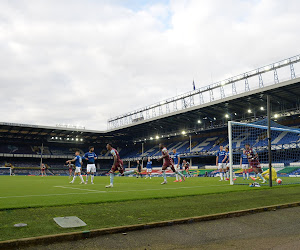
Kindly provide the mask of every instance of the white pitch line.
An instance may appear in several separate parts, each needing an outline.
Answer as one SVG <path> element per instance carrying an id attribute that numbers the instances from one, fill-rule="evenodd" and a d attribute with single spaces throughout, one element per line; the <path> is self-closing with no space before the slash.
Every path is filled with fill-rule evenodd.
<path id="1" fill-rule="evenodd" d="M 0 197 L 0 199 L 13 198 L 19 198 L 34 197 L 41 197 L 56 196 L 72 195 L 85 194 L 92 194 L 92 192 L 87 192 L 83 193 L 74 193 L 58 194 L 53 194 L 37 195 L 30 195 L 16 196 Z"/>
<path id="2" fill-rule="evenodd" d="M 93 190 L 89 189 L 79 188 L 72 187 L 60 186 L 53 186 L 55 187 L 69 189 L 79 190 L 84 191 L 90 191 L 100 193 L 98 192 L 105 193 L 106 191 Z"/>
<path id="3" fill-rule="evenodd" d="M 209 187 L 213 187 L 224 186 L 222 185 L 208 185 L 210 186 L 206 185 L 208 186 L 198 186 L 186 187 L 182 187 L 168 188 L 152 189 L 148 189 L 136 190 L 132 190 L 116 191 L 111 191 L 108 193 L 115 192 L 134 192 L 139 191 L 137 192 L 146 191 L 155 191 L 170 190 L 185 189 L 198 188 Z"/>
<path id="4" fill-rule="evenodd" d="M 159 191 L 168 190 L 187 189 L 194 188 L 211 187 L 224 186 L 222 185 L 207 185 L 206 186 L 202 186 L 182 187 L 169 188 L 151 189 L 134 190 L 114 191 L 100 191 L 87 189 L 83 189 L 71 187 L 57 186 L 53 186 L 56 187 L 57 187 L 69 189 L 78 189 L 84 191 L 84 190 L 88 190 L 90 192 L 75 193 L 57 194 L 53 194 L 35 195 L 30 195 L 16 196 L 0 197 L 0 199 L 15 198 L 37 197 L 59 196 L 72 195 L 88 194 L 99 193 L 113 193 L 130 192 L 153 191 Z"/>

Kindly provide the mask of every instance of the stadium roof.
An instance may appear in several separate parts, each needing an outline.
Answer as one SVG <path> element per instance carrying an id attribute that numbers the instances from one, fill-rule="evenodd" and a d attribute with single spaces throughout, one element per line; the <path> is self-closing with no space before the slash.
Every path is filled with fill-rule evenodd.
<path id="1" fill-rule="evenodd" d="M 106 131 L 101 131 L 81 129 L 67 128 L 33 125 L 9 123 L 0 123 L 0 139 L 4 140 L 61 142 L 68 143 L 104 143 L 108 141 L 125 141 L 142 140 L 157 136 L 167 136 L 172 133 L 179 133 L 184 130 L 189 130 L 200 131 L 206 129 L 210 129 L 226 125 L 228 119 L 237 120 L 244 120 L 256 117 L 261 117 L 266 115 L 266 95 L 271 95 L 272 115 L 276 114 L 286 116 L 299 116 L 300 106 L 300 78 L 296 78 L 291 80 L 246 92 L 204 104 L 195 106 L 156 118 L 138 122 L 124 127 Z M 228 118 L 224 117 L 228 114 Z M 273 117 L 278 119 L 279 117 Z"/>
<path id="2" fill-rule="evenodd" d="M 273 118 L 278 120 L 280 115 L 286 115 L 290 116 L 299 114 L 300 106 L 300 78 L 296 78 L 275 85 L 271 85 L 266 87 L 257 89 L 204 104 L 195 106 L 155 118 L 140 121 L 122 128 L 118 128 L 109 132 L 115 131 L 121 133 L 137 140 L 137 141 L 163 135 L 167 136 L 173 132 L 181 133 L 181 131 L 198 130 L 222 126 L 227 124 L 228 119 L 237 120 L 245 120 L 256 117 L 261 117 L 266 116 L 266 95 L 271 95 L 271 107 Z"/>
<path id="3" fill-rule="evenodd" d="M 112 137 L 109 134 L 101 131 L 88 130 L 82 129 L 78 129 L 63 127 L 56 127 L 36 125 L 23 124 L 9 123 L 2 122 L 0 125 L 0 139 L 19 140 L 27 141 L 30 140 L 36 141 L 71 142 L 75 142 L 82 143 L 89 142 L 106 141 Z"/>

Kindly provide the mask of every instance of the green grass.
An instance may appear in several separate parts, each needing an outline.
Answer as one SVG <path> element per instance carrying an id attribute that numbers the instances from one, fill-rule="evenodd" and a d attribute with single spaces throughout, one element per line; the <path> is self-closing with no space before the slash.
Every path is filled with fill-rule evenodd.
<path id="1" fill-rule="evenodd" d="M 142 223 L 204 215 L 290 202 L 300 202 L 299 186 L 280 186 L 270 189 L 266 186 L 259 188 L 251 188 L 246 185 L 240 185 L 230 186 L 228 182 L 219 182 L 219 178 L 189 178 L 185 183 L 173 183 L 174 178 L 168 178 L 169 183 L 165 185 L 159 185 L 163 178 L 141 179 L 126 177 L 115 177 L 115 187 L 111 189 L 105 189 L 105 185 L 109 181 L 109 177 L 96 177 L 94 185 L 69 184 L 69 177 L 56 177 L 0 176 L 1 195 L 0 200 L 0 241 L 18 238 L 86 230 L 125 225 Z M 62 229 L 55 224 L 52 218 L 61 216 L 77 216 L 87 223 L 86 227 L 78 229 Z M 14 228 L 13 224 L 23 222 L 29 225 L 24 228 Z"/>

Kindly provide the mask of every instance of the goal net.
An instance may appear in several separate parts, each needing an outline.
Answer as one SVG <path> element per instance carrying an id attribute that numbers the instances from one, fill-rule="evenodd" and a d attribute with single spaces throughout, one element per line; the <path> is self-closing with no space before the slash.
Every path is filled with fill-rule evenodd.
<path id="1" fill-rule="evenodd" d="M 256 182 L 262 185 L 269 185 L 269 157 L 267 132 L 268 128 L 266 119 L 252 123 L 244 123 L 229 121 L 228 126 L 229 148 L 230 184 L 244 184 L 248 185 L 254 182 Z M 300 129 L 284 126 L 272 121 L 271 122 L 271 149 L 272 181 L 273 185 L 300 184 Z"/>
<path id="2" fill-rule="evenodd" d="M 12 174 L 11 167 L 0 167 L 0 175 L 11 175 Z"/>

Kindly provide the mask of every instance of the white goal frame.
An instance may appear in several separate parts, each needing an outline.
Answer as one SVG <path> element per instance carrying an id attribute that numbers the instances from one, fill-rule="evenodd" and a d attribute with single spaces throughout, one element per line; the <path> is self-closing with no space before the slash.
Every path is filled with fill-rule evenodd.
<path id="1" fill-rule="evenodd" d="M 9 169 L 10 175 L 11 177 L 12 173 L 11 167 L 0 167 L 0 169 L 7 169 L 5 170 Z"/>
<path id="2" fill-rule="evenodd" d="M 259 125 L 248 123 L 236 122 L 232 121 L 228 121 L 228 130 L 229 148 L 230 174 L 230 185 L 232 185 L 234 184 L 233 179 L 233 158 L 232 137 L 232 125 L 237 125 L 247 127 L 259 128 L 264 130 L 266 131 L 268 130 L 268 126 Z M 274 131 L 289 132 L 296 133 L 300 134 L 300 131 L 296 129 L 290 128 L 291 129 L 286 128 L 274 127 L 270 127 L 271 131 L 273 130 Z"/>

